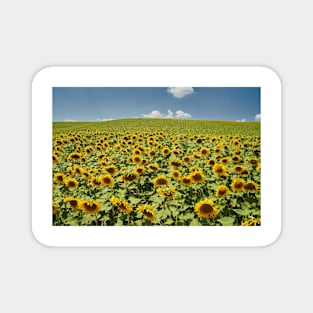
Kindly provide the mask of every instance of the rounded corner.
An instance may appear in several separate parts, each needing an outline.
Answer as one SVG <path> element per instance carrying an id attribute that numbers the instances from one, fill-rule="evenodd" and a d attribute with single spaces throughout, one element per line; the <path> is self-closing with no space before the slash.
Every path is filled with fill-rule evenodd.
<path id="1" fill-rule="evenodd" d="M 267 248 L 277 243 L 281 237 L 282 231 L 282 227 L 280 226 L 277 232 L 275 232 L 268 242 L 265 242 L 267 243 L 261 245 L 261 247 L 266 248 Z"/>
<path id="2" fill-rule="evenodd" d="M 37 80 L 41 79 L 41 77 L 44 77 L 47 73 L 48 72 L 54 67 L 49 65 L 47 66 L 45 66 L 37 70 L 32 77 L 31 81 L 33 86 L 35 84 Z"/>
<path id="3" fill-rule="evenodd" d="M 35 241 L 40 245 L 46 248 L 48 248 L 52 247 L 52 246 L 44 242 L 44 240 L 41 240 L 40 236 L 38 236 L 34 230 L 34 228 L 32 228 L 31 231 L 32 236 L 34 240 Z"/>
<path id="4" fill-rule="evenodd" d="M 282 86 L 282 79 L 279 73 L 273 68 L 269 66 L 260 66 L 261 69 L 266 72 L 267 75 L 275 80 L 276 80 L 280 87 Z"/>

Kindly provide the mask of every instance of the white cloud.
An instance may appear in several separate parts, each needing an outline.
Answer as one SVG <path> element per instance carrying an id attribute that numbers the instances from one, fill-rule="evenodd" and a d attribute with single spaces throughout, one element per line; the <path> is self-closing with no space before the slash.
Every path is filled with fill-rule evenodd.
<path id="1" fill-rule="evenodd" d="M 261 119 L 261 114 L 260 113 L 255 115 L 255 119 L 256 121 L 260 121 Z"/>
<path id="2" fill-rule="evenodd" d="M 168 118 L 173 118 L 174 116 L 173 117 L 173 112 L 170 110 L 168 110 L 168 114 L 165 116 Z"/>
<path id="3" fill-rule="evenodd" d="M 176 98 L 182 98 L 186 96 L 187 95 L 192 94 L 194 93 L 194 89 L 191 87 L 168 87 L 167 90 L 167 92 L 171 94 Z"/>
<path id="4" fill-rule="evenodd" d="M 153 111 L 147 114 L 143 114 L 142 116 L 146 118 L 170 118 L 183 119 L 187 119 L 192 117 L 190 113 L 184 112 L 181 110 L 179 110 L 175 111 L 175 114 L 170 110 L 167 111 L 167 114 L 164 114 L 157 110 L 153 110 Z"/>
<path id="5" fill-rule="evenodd" d="M 244 118 L 242 120 L 238 120 L 235 122 L 246 122 L 246 119 Z"/>
<path id="6" fill-rule="evenodd" d="M 143 114 L 143 117 L 150 118 L 160 118 L 162 117 L 162 113 L 161 115 L 160 111 L 156 110 L 154 110 L 148 114 Z"/>
<path id="7" fill-rule="evenodd" d="M 77 120 L 69 119 L 65 119 L 64 122 L 79 122 Z"/>
<path id="8" fill-rule="evenodd" d="M 103 119 L 97 118 L 96 122 L 97 121 L 109 121 L 114 119 L 112 118 L 105 118 Z"/>
<path id="9" fill-rule="evenodd" d="M 191 118 L 191 115 L 188 113 L 184 112 L 180 110 L 178 110 L 174 113 L 176 113 L 175 117 L 179 119 L 184 119 Z"/>

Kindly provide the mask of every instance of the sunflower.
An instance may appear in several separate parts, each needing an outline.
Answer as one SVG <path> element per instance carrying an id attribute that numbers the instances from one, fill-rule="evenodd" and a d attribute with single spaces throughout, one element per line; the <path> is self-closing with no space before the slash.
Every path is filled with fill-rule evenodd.
<path id="1" fill-rule="evenodd" d="M 248 192 L 257 192 L 258 190 L 258 189 L 255 183 L 251 181 L 244 184 L 244 190 Z"/>
<path id="2" fill-rule="evenodd" d="M 228 187 L 224 185 L 220 185 L 220 187 L 219 185 L 215 192 L 215 194 L 217 197 L 221 197 L 225 196 L 228 192 L 229 191 Z"/>
<path id="3" fill-rule="evenodd" d="M 142 158 L 138 155 L 133 155 L 132 157 L 132 161 L 137 164 L 141 164 L 142 162 Z"/>
<path id="4" fill-rule="evenodd" d="M 57 205 L 54 203 L 52 205 L 52 210 L 54 216 L 57 212 L 58 210 L 58 209 Z"/>
<path id="5" fill-rule="evenodd" d="M 261 166 L 260 163 L 257 167 L 257 172 L 259 172 L 260 174 L 261 170 Z"/>
<path id="6" fill-rule="evenodd" d="M 255 219 L 254 219 L 243 221 L 241 222 L 241 226 L 260 226 L 261 224 L 261 219 L 259 218 Z"/>
<path id="7" fill-rule="evenodd" d="M 147 164 L 148 162 L 149 161 L 145 158 L 142 159 L 142 164 Z"/>
<path id="8" fill-rule="evenodd" d="M 165 176 L 159 176 L 155 178 L 153 182 L 155 187 L 162 187 L 160 186 L 168 185 L 169 183 L 169 181 L 167 177 Z"/>
<path id="9" fill-rule="evenodd" d="M 125 183 L 126 183 L 136 180 L 138 178 L 138 174 L 134 172 L 132 173 L 127 173 L 123 175 L 122 175 L 120 179 Z"/>
<path id="10" fill-rule="evenodd" d="M 182 159 L 183 162 L 185 163 L 189 163 L 191 161 L 191 157 L 189 156 L 184 156 Z"/>
<path id="11" fill-rule="evenodd" d="M 175 179 L 179 179 L 181 175 L 180 171 L 176 170 L 172 170 L 171 172 L 171 176 Z"/>
<path id="12" fill-rule="evenodd" d="M 136 174 L 141 175 L 145 172 L 145 168 L 141 166 L 137 166 L 139 167 L 136 167 L 134 171 L 135 173 Z"/>
<path id="13" fill-rule="evenodd" d="M 75 153 L 70 153 L 67 159 L 69 160 L 67 161 L 74 162 L 79 162 L 81 159 L 81 155 L 82 154 L 78 153 L 73 152 Z"/>
<path id="14" fill-rule="evenodd" d="M 75 175 L 74 174 L 73 168 L 71 167 L 67 167 L 67 169 L 66 169 L 68 174 L 71 176 Z"/>
<path id="15" fill-rule="evenodd" d="M 242 191 L 244 190 L 244 186 L 245 182 L 243 179 L 239 178 L 236 179 L 232 182 L 231 187 L 234 191 Z"/>
<path id="16" fill-rule="evenodd" d="M 64 198 L 63 202 L 66 203 L 70 203 L 71 207 L 74 209 L 75 209 L 79 208 L 80 200 L 72 197 L 67 197 L 65 198 Z"/>
<path id="17" fill-rule="evenodd" d="M 66 176 L 62 173 L 56 173 L 54 176 L 54 181 L 59 184 L 64 184 L 66 180 Z"/>
<path id="18" fill-rule="evenodd" d="M 132 212 L 132 208 L 130 204 L 127 201 L 119 199 L 113 196 L 112 196 L 111 200 L 110 200 L 112 204 L 118 208 L 120 212 L 129 214 L 128 213 Z"/>
<path id="19" fill-rule="evenodd" d="M 65 184 L 70 188 L 75 189 L 78 187 L 78 183 L 77 180 L 73 178 L 68 178 L 70 179 L 66 179 Z"/>
<path id="20" fill-rule="evenodd" d="M 209 167 L 210 165 L 210 167 L 215 165 L 215 160 L 213 159 L 209 159 L 211 160 L 207 160 L 206 163 Z"/>
<path id="21" fill-rule="evenodd" d="M 240 165 L 237 165 L 233 167 L 233 171 L 236 173 L 240 174 L 245 168 L 244 167 Z"/>
<path id="22" fill-rule="evenodd" d="M 74 170 L 78 175 L 82 175 L 83 171 L 83 169 L 76 165 L 74 166 Z"/>
<path id="23" fill-rule="evenodd" d="M 191 176 L 189 175 L 190 176 L 185 176 L 181 177 L 180 182 L 180 184 L 184 186 L 188 186 L 191 185 L 193 181 Z"/>
<path id="24" fill-rule="evenodd" d="M 201 217 L 204 218 L 213 217 L 217 215 L 219 211 L 217 209 L 218 207 L 214 205 L 213 201 L 210 200 L 206 198 L 206 199 L 203 200 L 197 203 L 196 204 L 194 209 L 197 214 Z"/>
<path id="25" fill-rule="evenodd" d="M 172 199 L 174 195 L 176 192 L 175 188 L 169 189 L 162 188 L 158 188 L 157 191 L 160 195 L 164 195 L 166 198 L 171 199 Z"/>
<path id="26" fill-rule="evenodd" d="M 80 200 L 79 208 L 85 212 L 87 214 L 97 214 L 101 208 L 101 204 L 96 200 L 94 201 L 90 201 L 82 200 L 81 202 Z"/>
<path id="27" fill-rule="evenodd" d="M 90 179 L 91 177 L 90 173 L 86 170 L 85 169 L 82 171 L 82 175 L 87 179 Z"/>
<path id="28" fill-rule="evenodd" d="M 100 180 L 102 184 L 102 185 L 107 186 L 113 186 L 114 184 L 114 178 L 109 174 L 105 175 L 101 175 L 100 177 Z"/>
<path id="29" fill-rule="evenodd" d="M 224 164 L 227 164 L 229 162 L 229 158 L 225 157 L 223 158 L 221 158 L 220 162 Z"/>
<path id="30" fill-rule="evenodd" d="M 154 222 L 156 217 L 156 214 L 151 205 L 146 205 L 142 206 L 138 206 L 136 210 L 139 212 L 142 212 L 145 218 L 149 220 L 150 222 Z"/>
<path id="31" fill-rule="evenodd" d="M 148 165 L 148 169 L 153 171 L 156 172 L 159 170 L 159 165 L 155 163 L 156 164 L 150 164 Z"/>
<path id="32" fill-rule="evenodd" d="M 114 165 L 108 165 L 110 166 L 105 166 L 104 169 L 106 172 L 114 176 L 117 172 L 116 166 Z"/>
<path id="33" fill-rule="evenodd" d="M 210 152 L 208 148 L 204 147 L 202 147 L 199 152 L 200 152 L 201 156 L 203 157 L 207 157 L 209 153 Z"/>
<path id="34" fill-rule="evenodd" d="M 240 175 L 245 176 L 249 175 L 249 171 L 245 168 L 241 171 Z"/>
<path id="35" fill-rule="evenodd" d="M 59 161 L 59 160 L 58 156 L 54 153 L 52 156 L 53 163 L 58 163 Z"/>
<path id="36" fill-rule="evenodd" d="M 192 156 L 194 160 L 195 159 L 197 160 L 201 158 L 202 157 L 198 154 L 194 152 Z"/>
<path id="37" fill-rule="evenodd" d="M 215 164 L 213 167 L 213 173 L 220 177 L 225 176 L 227 176 L 228 170 L 227 172 L 227 168 L 224 165 L 220 164 Z"/>
<path id="38" fill-rule="evenodd" d="M 203 173 L 202 170 L 198 170 L 200 169 L 196 170 L 190 175 L 193 183 L 201 183 L 205 181 L 205 178 Z"/>
<path id="39" fill-rule="evenodd" d="M 101 185 L 101 180 L 96 177 L 92 177 L 90 182 L 91 186 L 96 187 L 98 187 L 98 189 Z"/>
<path id="40" fill-rule="evenodd" d="M 169 161 L 169 166 L 176 167 L 176 168 L 181 166 L 182 165 L 182 161 L 175 159 L 173 159 Z"/>
<path id="41" fill-rule="evenodd" d="M 248 160 L 249 163 L 254 166 L 258 166 L 259 162 L 260 161 L 256 158 L 251 158 L 253 159 Z"/>
<path id="42" fill-rule="evenodd" d="M 155 156 L 156 154 L 157 153 L 153 150 L 149 150 L 148 153 L 149 157 L 151 157 L 151 158 Z"/>
<path id="43" fill-rule="evenodd" d="M 236 155 L 234 156 L 233 156 L 231 160 L 233 161 L 231 162 L 238 163 L 240 161 L 240 157 Z"/>
<path id="44" fill-rule="evenodd" d="M 171 151 L 170 150 L 168 147 L 164 147 L 162 150 L 162 154 L 165 156 L 169 154 L 170 154 Z"/>

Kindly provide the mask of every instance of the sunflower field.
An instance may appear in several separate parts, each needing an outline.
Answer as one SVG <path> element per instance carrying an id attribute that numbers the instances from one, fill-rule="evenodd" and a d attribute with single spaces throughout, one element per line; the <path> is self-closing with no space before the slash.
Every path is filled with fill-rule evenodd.
<path id="1" fill-rule="evenodd" d="M 58 226 L 163 226 L 257 226 L 261 225 L 260 192 L 261 152 L 260 123 L 245 122 L 204 121 L 146 118 L 148 119 L 125 119 L 102 122 L 53 122 L 52 165 L 53 194 L 52 205 L 52 224 Z"/>

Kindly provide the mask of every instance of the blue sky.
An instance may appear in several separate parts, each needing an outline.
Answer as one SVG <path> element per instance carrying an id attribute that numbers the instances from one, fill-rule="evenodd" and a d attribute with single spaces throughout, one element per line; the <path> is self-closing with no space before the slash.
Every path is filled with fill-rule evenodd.
<path id="1" fill-rule="evenodd" d="M 53 87 L 53 121 L 101 121 L 124 118 L 145 117 L 209 120 L 250 121 L 260 121 L 261 117 L 260 112 L 260 87 L 254 87 L 139 87 Z"/>

